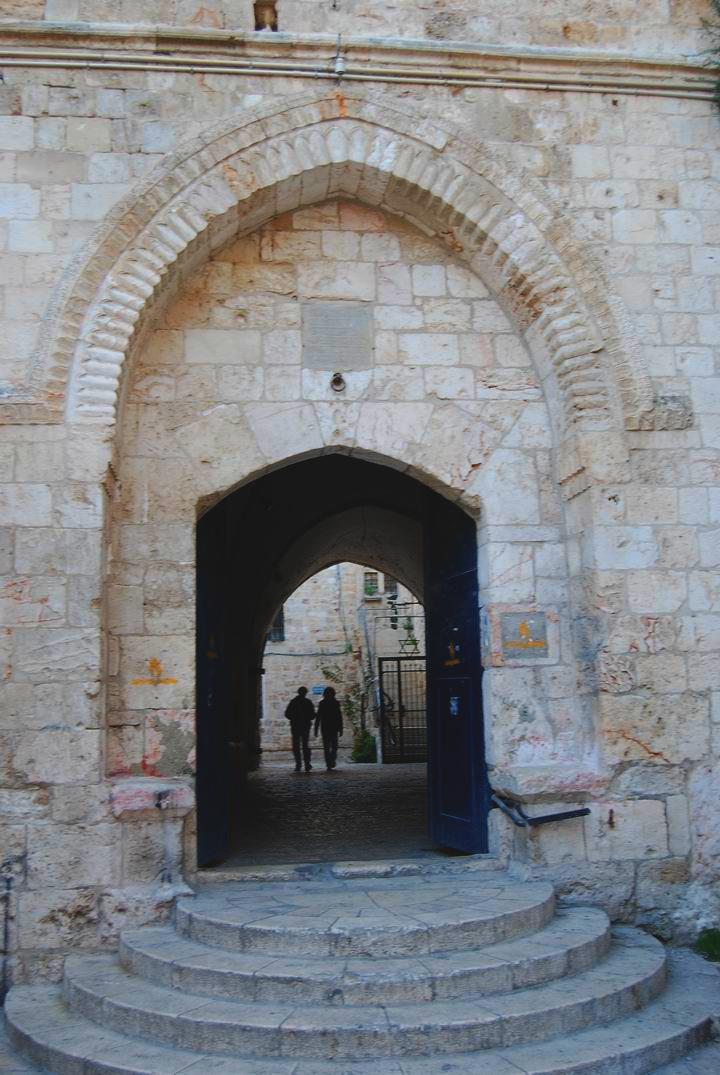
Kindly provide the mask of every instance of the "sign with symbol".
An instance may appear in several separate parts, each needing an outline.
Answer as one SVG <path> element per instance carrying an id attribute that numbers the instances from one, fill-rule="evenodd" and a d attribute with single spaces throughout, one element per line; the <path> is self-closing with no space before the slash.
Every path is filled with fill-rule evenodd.
<path id="1" fill-rule="evenodd" d="M 529 659 L 545 658 L 549 656 L 548 646 L 546 617 L 544 613 L 506 613 L 501 616 L 502 646 L 503 655 L 510 659 Z"/>
<path id="2" fill-rule="evenodd" d="M 446 649 L 446 657 L 443 663 L 445 668 L 454 668 L 461 664 L 462 655 L 461 654 L 461 642 L 456 627 L 453 631 L 455 635 L 447 644 Z"/>
<path id="3" fill-rule="evenodd" d="M 321 696 L 324 691 L 324 687 L 321 685 L 316 685 L 312 687 L 312 694 L 315 696 Z"/>

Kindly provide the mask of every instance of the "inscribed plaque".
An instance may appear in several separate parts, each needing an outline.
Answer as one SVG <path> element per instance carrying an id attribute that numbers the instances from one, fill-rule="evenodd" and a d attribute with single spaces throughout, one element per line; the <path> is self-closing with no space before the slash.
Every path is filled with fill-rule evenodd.
<path id="1" fill-rule="evenodd" d="M 548 646 L 546 617 L 544 613 L 506 613 L 501 615 L 501 631 L 503 655 L 509 659 L 535 659 L 548 657 Z"/>
<path id="2" fill-rule="evenodd" d="M 372 310 L 368 304 L 340 302 L 315 302 L 303 304 L 303 364 L 306 368 L 333 371 L 347 371 L 368 369 L 373 365 L 372 332 Z"/>

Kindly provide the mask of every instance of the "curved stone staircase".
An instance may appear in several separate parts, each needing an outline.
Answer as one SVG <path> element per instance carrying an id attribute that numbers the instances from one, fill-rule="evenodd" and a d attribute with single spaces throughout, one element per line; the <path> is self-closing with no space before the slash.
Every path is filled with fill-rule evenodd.
<path id="1" fill-rule="evenodd" d="M 718 1005 L 716 972 L 690 957 L 669 970 L 667 953 L 655 939 L 629 927 L 611 931 L 604 912 L 586 908 L 556 909 L 552 887 L 473 868 L 472 860 L 434 872 L 429 866 L 413 876 L 341 877 L 329 867 L 304 881 L 249 882 L 202 886 L 197 897 L 179 900 L 174 927 L 148 927 L 124 933 L 118 956 L 78 956 L 67 959 L 63 986 L 14 987 L 7 999 L 6 1015 L 10 1040 L 28 1059 L 57 1075 L 213 1073 L 217 1075 L 434 1075 L 460 1073 L 479 1075 L 642 1075 L 683 1056 L 710 1037 L 710 1014 Z"/>

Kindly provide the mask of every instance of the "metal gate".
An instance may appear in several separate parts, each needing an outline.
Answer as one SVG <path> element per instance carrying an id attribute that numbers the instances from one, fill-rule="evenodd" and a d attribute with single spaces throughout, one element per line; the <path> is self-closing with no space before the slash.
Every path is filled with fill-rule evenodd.
<path id="1" fill-rule="evenodd" d="M 384 763 L 423 762 L 427 760 L 426 658 L 417 656 L 379 657 L 380 724 L 382 744 L 382 759 Z"/>

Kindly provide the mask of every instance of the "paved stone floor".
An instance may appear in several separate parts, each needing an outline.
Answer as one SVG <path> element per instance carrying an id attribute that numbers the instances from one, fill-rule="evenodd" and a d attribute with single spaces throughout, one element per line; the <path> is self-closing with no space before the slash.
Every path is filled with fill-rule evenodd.
<path id="1" fill-rule="evenodd" d="M 297 862 L 319 862 L 337 860 L 367 860 L 397 857 L 420 857 L 436 853 L 427 831 L 426 765 L 422 764 L 392 765 L 367 765 L 339 762 L 335 772 L 327 773 L 322 765 L 321 752 L 315 751 L 316 766 L 310 774 L 295 774 L 292 765 L 266 764 L 249 778 L 244 807 L 247 824 L 243 826 L 241 842 L 224 866 Z"/>

